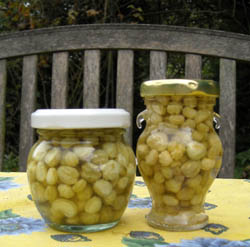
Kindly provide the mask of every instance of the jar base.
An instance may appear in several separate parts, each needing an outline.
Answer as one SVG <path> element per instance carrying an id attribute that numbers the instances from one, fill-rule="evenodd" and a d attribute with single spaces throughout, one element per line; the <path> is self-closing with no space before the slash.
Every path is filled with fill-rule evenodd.
<path id="1" fill-rule="evenodd" d="M 153 227 L 156 228 L 163 230 L 172 231 L 191 231 L 200 229 L 204 227 L 208 224 L 208 217 L 206 214 L 202 213 L 191 214 L 187 213 L 187 214 L 184 213 L 176 215 L 160 215 L 150 212 L 146 217 L 148 224 Z"/>
<path id="2" fill-rule="evenodd" d="M 56 230 L 63 231 L 63 232 L 80 233 L 96 232 L 101 231 L 112 228 L 112 227 L 116 226 L 119 222 L 119 220 L 117 221 L 103 224 L 89 225 L 65 225 L 53 223 L 47 223 L 49 226 L 50 227 Z"/>

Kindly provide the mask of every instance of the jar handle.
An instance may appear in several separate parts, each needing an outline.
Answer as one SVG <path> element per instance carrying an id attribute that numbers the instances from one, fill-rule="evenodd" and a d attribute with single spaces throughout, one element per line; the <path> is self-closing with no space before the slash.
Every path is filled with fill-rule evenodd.
<path id="1" fill-rule="evenodd" d="M 219 130 L 221 126 L 221 116 L 217 113 L 214 112 L 213 114 L 214 116 L 213 117 L 213 121 L 215 124 L 215 129 Z"/>
<path id="2" fill-rule="evenodd" d="M 145 110 L 141 112 L 137 115 L 136 120 L 136 124 L 139 129 L 143 128 L 142 127 L 142 122 L 145 121 L 144 117 L 147 111 L 148 110 Z"/>

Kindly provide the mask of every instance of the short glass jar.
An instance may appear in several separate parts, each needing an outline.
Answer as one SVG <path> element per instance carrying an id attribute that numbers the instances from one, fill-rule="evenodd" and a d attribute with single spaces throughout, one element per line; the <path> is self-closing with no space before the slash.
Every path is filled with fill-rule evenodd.
<path id="1" fill-rule="evenodd" d="M 204 201 L 208 190 L 219 171 L 222 160 L 222 144 L 217 134 L 214 129 L 213 122 L 214 114 L 213 110 L 216 100 L 219 95 L 219 90 L 218 86 L 215 82 L 208 80 L 182 80 L 175 79 L 171 80 L 157 80 L 144 82 L 141 86 L 141 96 L 144 97 L 144 101 L 147 109 L 138 115 L 137 121 L 139 126 L 142 120 L 146 119 L 146 127 L 138 140 L 136 153 L 140 172 L 144 179 L 150 193 L 152 200 L 152 208 L 150 212 L 147 216 L 147 221 L 151 226 L 172 231 L 185 231 L 199 229 L 205 226 L 208 222 L 208 217 L 205 213 L 204 208 Z"/>
<path id="2" fill-rule="evenodd" d="M 124 138 L 125 129 L 130 126 L 129 113 L 121 109 L 60 109 L 56 110 L 38 110 L 31 115 L 31 124 L 34 129 L 36 127 L 39 138 L 30 151 L 27 163 L 27 173 L 32 197 L 38 210 L 45 221 L 49 226 L 58 230 L 72 232 L 93 232 L 107 229 L 117 225 L 127 206 L 133 186 L 136 170 L 134 153 L 129 145 L 125 143 Z"/>

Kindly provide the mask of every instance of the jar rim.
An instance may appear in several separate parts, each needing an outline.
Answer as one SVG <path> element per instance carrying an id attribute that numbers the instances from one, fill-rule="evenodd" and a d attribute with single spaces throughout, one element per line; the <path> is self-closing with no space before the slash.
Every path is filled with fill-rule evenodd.
<path id="1" fill-rule="evenodd" d="M 163 95 L 196 95 L 218 97 L 220 93 L 219 86 L 216 82 L 212 80 L 192 79 L 162 79 L 158 80 L 154 80 L 146 81 L 142 83 L 140 89 L 140 93 L 142 97 L 148 96 Z"/>
<path id="2" fill-rule="evenodd" d="M 123 109 L 111 108 L 104 108 L 100 109 L 39 109 L 31 114 L 31 127 L 39 129 L 81 129 L 110 128 L 126 128 L 130 127 L 130 114 Z"/>

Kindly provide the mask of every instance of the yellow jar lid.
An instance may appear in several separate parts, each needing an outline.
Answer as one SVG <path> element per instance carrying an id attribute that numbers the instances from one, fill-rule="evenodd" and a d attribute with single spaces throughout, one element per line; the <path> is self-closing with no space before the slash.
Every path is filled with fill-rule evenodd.
<path id="1" fill-rule="evenodd" d="M 140 93 L 142 97 L 152 96 L 159 95 L 200 95 L 218 97 L 219 95 L 219 84 L 212 80 L 203 80 L 181 79 L 163 79 L 161 80 L 154 80 L 146 81 L 141 84 Z"/>

